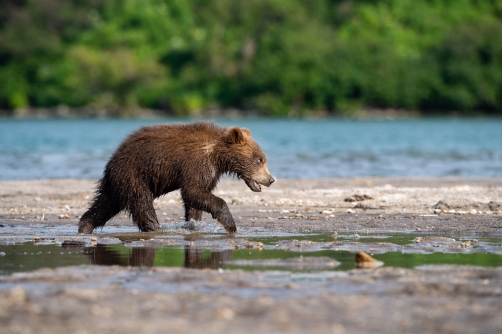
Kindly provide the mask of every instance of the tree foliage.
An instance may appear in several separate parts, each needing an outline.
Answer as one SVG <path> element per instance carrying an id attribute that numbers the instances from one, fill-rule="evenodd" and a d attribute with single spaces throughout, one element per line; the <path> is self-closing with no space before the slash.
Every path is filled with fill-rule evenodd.
<path id="1" fill-rule="evenodd" d="M 456 110 L 468 113 L 480 110 L 495 113 L 502 113 L 502 0 L 316 0 L 310 1 L 282 0 L 6 0 L 0 3 L 0 108 L 47 107 L 63 104 L 71 107 L 90 106 L 125 109 L 140 107 L 163 109 L 179 115 L 187 115 L 203 109 L 232 107 L 244 110 L 257 110 L 266 115 L 304 114 L 316 109 L 341 114 L 366 107 L 428 110 L 433 113 Z"/>

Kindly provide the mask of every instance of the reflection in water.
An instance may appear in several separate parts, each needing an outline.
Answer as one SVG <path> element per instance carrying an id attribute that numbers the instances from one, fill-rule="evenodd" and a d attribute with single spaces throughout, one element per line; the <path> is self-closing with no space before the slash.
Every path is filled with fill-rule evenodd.
<path id="1" fill-rule="evenodd" d="M 120 251 L 108 245 L 98 245 L 97 246 L 85 248 L 85 252 L 89 257 L 91 261 L 91 264 L 104 265 L 140 266 L 153 266 L 156 250 L 155 248 L 139 247 L 132 248 L 127 252 Z"/>
<path id="2" fill-rule="evenodd" d="M 130 248 L 120 245 L 120 248 L 107 245 L 99 245 L 92 247 L 86 247 L 84 250 L 85 254 L 90 258 L 91 264 L 100 265 L 142 266 L 150 267 L 154 266 L 157 253 L 160 248 L 148 247 L 138 247 Z M 208 268 L 215 269 L 222 268 L 225 262 L 229 260 L 232 254 L 232 250 L 214 251 L 208 251 L 199 247 L 186 245 L 184 249 L 184 257 L 183 266 L 187 268 L 194 268 L 201 269 Z M 175 255 L 179 249 L 174 247 L 171 255 Z M 163 250 L 170 249 L 164 246 Z"/>
<path id="3" fill-rule="evenodd" d="M 222 268 L 225 262 L 229 260 L 232 254 L 232 250 L 225 250 L 216 252 L 212 251 L 211 252 L 209 257 L 205 257 L 201 248 L 199 247 L 185 245 L 185 256 L 184 267 L 189 268 L 193 268 L 202 269 L 206 268 L 215 269 Z"/>

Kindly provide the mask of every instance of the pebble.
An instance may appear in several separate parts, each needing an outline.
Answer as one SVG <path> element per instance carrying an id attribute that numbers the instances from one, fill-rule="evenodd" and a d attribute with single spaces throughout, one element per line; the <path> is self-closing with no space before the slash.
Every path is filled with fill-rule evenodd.
<path id="1" fill-rule="evenodd" d="M 368 254 L 362 251 L 358 251 L 360 252 L 357 252 L 355 257 L 356 265 L 357 268 L 367 268 L 365 269 L 375 268 L 383 265 L 384 263 L 373 258 Z"/>
<path id="2" fill-rule="evenodd" d="M 61 214 L 60 216 L 59 214 L 59 219 L 69 219 L 70 217 L 66 214 Z"/>
<path id="3" fill-rule="evenodd" d="M 329 210 L 324 210 L 319 213 L 324 214 L 328 214 L 328 215 L 333 213 L 333 211 Z"/>
<path id="4" fill-rule="evenodd" d="M 442 210 L 440 209 L 434 209 L 433 212 L 437 214 L 442 212 Z"/>
<path id="5" fill-rule="evenodd" d="M 468 212 L 471 214 L 476 214 L 479 212 L 477 210 L 473 209 Z"/>
<path id="6" fill-rule="evenodd" d="M 354 213 L 355 213 L 355 211 L 351 209 L 347 209 L 347 211 L 346 212 L 351 214 Z"/>

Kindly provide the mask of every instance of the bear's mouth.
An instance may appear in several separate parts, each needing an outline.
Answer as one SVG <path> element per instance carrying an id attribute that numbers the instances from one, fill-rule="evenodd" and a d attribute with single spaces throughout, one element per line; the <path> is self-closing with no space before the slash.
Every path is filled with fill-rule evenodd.
<path id="1" fill-rule="evenodd" d="M 245 179 L 246 183 L 251 190 L 255 192 L 261 192 L 262 190 L 261 185 L 255 180 L 246 180 Z"/>

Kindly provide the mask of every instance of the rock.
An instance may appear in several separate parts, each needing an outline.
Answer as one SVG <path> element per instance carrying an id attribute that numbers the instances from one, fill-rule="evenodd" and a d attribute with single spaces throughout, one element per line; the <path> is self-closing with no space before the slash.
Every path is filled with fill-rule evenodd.
<path id="1" fill-rule="evenodd" d="M 450 207 L 447 203 L 440 200 L 440 201 L 435 204 L 432 208 L 432 210 L 433 208 L 435 213 L 436 211 L 437 210 L 443 211 L 447 211 L 451 208 Z"/>
<path id="2" fill-rule="evenodd" d="M 86 243 L 85 241 L 71 240 L 64 240 L 62 244 L 63 247 L 81 247 L 86 245 Z"/>
<path id="3" fill-rule="evenodd" d="M 363 210 L 364 211 L 365 211 L 371 207 L 365 205 L 361 203 L 357 203 L 354 207 L 354 208 L 358 208 Z"/>
<path id="4" fill-rule="evenodd" d="M 447 242 L 454 242 L 455 240 L 455 239 L 447 237 L 435 236 L 426 236 L 422 237 L 417 237 L 414 239 L 415 243 L 424 242 L 432 243 L 434 242 L 438 243 L 442 242 L 446 243 Z"/>
<path id="5" fill-rule="evenodd" d="M 497 211 L 501 209 L 502 209 L 502 205 L 499 203 L 492 201 L 491 200 L 488 204 L 488 208 L 489 206 L 490 211 Z"/>
<path id="6" fill-rule="evenodd" d="M 383 265 L 384 263 L 373 258 L 368 254 L 362 251 L 358 251 L 360 252 L 357 252 L 355 257 L 356 265 L 357 268 L 364 268 L 368 269 L 371 268 L 375 268 Z"/>
<path id="7" fill-rule="evenodd" d="M 356 194 L 346 198 L 343 200 L 346 202 L 356 202 L 361 201 L 374 199 L 374 197 L 372 197 L 366 194 L 360 195 Z"/>

